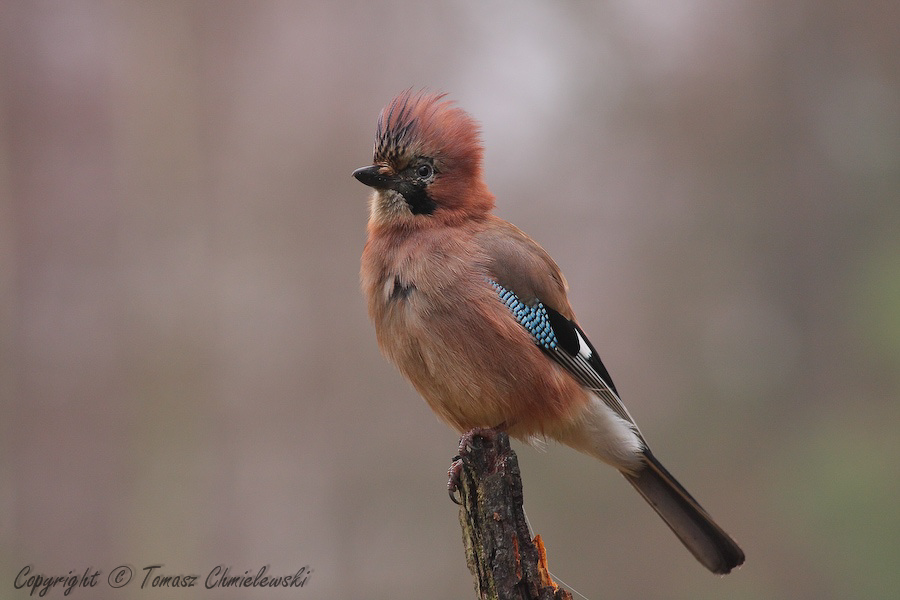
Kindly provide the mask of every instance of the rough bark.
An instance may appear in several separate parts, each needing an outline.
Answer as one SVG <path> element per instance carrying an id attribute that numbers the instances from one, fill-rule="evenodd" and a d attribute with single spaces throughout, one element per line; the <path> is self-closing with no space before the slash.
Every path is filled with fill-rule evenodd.
<path id="1" fill-rule="evenodd" d="M 571 594 L 556 585 L 549 575 L 543 545 L 539 536 L 532 540 L 523 509 L 523 489 L 517 457 L 510 447 L 508 435 L 499 432 L 492 441 L 476 434 L 463 458 L 463 466 L 460 476 L 460 517 L 467 562 L 475 580 L 476 591 L 479 599 L 516 600 L 572 600 Z"/>

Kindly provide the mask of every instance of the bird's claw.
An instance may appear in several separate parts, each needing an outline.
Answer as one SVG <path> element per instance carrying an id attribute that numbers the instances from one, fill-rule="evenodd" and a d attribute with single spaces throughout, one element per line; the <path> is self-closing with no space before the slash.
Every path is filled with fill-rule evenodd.
<path id="1" fill-rule="evenodd" d="M 498 429 L 490 428 L 473 428 L 465 433 L 461 436 L 458 448 L 458 455 L 454 457 L 453 461 L 448 471 L 448 491 L 451 501 L 458 505 L 461 505 L 461 499 L 457 497 L 457 493 L 460 489 L 460 479 L 464 464 L 465 457 L 472 451 L 475 444 L 475 439 L 479 438 L 488 444 L 493 444 L 497 437 Z"/>
<path id="2" fill-rule="evenodd" d="M 457 498 L 457 491 L 459 491 L 460 485 L 460 479 L 463 467 L 464 467 L 462 457 L 458 455 L 454 457 L 454 458 L 448 471 L 448 482 L 447 486 L 449 495 L 451 501 L 458 505 L 462 504 L 460 499 Z"/>

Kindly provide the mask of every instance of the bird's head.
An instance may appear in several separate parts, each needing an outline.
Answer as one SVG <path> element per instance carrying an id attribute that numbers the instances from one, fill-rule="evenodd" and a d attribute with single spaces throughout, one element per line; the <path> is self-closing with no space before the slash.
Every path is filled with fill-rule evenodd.
<path id="1" fill-rule="evenodd" d="M 483 181 L 481 168 L 482 150 L 477 124 L 469 115 L 439 94 L 407 91 L 395 97 L 381 112 L 377 125 L 373 165 L 354 170 L 353 176 L 364 184 L 374 188 L 371 204 L 371 221 L 374 225 L 408 227 L 426 226 L 430 223 L 456 223 L 487 214 L 493 208 L 493 198 Z"/>

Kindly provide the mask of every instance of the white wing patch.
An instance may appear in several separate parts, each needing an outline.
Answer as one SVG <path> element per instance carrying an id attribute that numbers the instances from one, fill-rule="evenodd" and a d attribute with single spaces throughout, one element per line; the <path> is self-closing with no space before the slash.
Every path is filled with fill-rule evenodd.
<path id="1" fill-rule="evenodd" d="M 592 355 L 592 352 L 589 345 L 578 330 L 575 329 L 579 345 L 578 355 L 582 357 L 586 360 L 589 360 Z"/>

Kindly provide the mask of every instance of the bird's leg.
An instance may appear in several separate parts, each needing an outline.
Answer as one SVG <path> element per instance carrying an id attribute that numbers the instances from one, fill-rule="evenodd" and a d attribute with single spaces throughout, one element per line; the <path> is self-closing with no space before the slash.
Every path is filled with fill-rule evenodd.
<path id="1" fill-rule="evenodd" d="M 479 427 L 471 429 L 461 436 L 458 448 L 458 453 L 454 458 L 448 471 L 448 492 L 451 500 L 459 506 L 460 502 L 455 495 L 460 485 L 460 477 L 464 465 L 463 462 L 465 458 L 473 449 L 492 445 L 496 439 L 499 432 L 504 431 L 507 427 L 506 423 L 502 423 L 494 428 L 483 428 Z M 482 441 L 476 442 L 479 438 Z"/>

